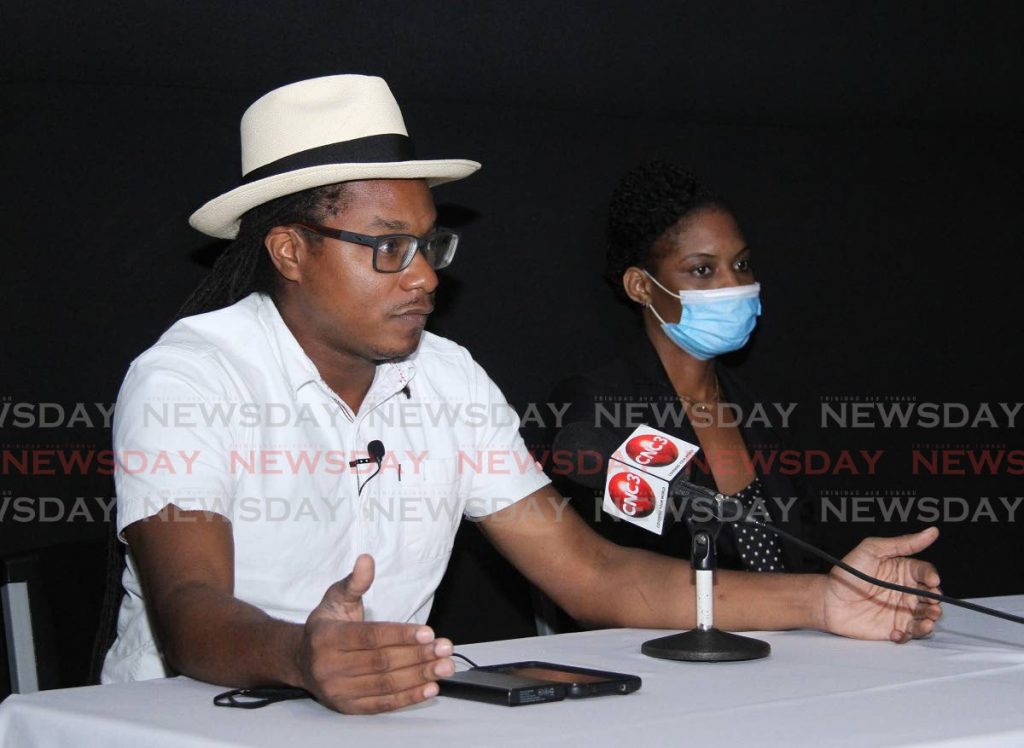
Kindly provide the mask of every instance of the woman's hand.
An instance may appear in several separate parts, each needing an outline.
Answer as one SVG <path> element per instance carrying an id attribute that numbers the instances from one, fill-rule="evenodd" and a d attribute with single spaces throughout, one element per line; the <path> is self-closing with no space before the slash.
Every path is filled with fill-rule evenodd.
<path id="1" fill-rule="evenodd" d="M 935 600 L 885 589 L 861 580 L 836 567 L 827 575 L 823 601 L 823 617 L 826 630 L 847 637 L 877 640 L 887 639 L 899 643 L 930 635 L 942 614 L 941 605 Z M 871 576 L 908 587 L 939 592 L 940 578 L 936 569 L 931 563 L 908 557 L 930 546 L 938 536 L 938 529 L 933 527 L 917 533 L 889 538 L 866 538 L 843 559 L 845 563 Z"/>

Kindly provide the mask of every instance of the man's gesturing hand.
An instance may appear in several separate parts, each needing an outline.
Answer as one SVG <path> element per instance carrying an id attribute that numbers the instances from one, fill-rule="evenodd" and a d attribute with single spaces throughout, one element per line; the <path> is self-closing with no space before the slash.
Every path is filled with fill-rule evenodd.
<path id="1" fill-rule="evenodd" d="M 867 583 L 835 567 L 827 577 L 824 596 L 824 621 L 826 630 L 845 636 L 864 639 L 887 639 L 900 643 L 930 634 L 942 612 L 940 604 L 930 599 L 889 590 Z M 940 578 L 934 566 L 927 562 L 907 557 L 928 547 L 938 536 L 937 528 L 932 527 L 915 534 L 886 538 L 866 538 L 843 559 L 849 565 L 871 576 L 905 586 L 939 592 Z"/>
<path id="2" fill-rule="evenodd" d="M 450 657 L 454 647 L 448 639 L 435 639 L 431 629 L 422 625 L 364 621 L 362 598 L 374 580 L 373 557 L 364 554 L 357 559 L 352 573 L 329 588 L 320 604 L 308 617 L 298 655 L 298 664 L 303 686 L 325 705 L 344 713 L 374 713 L 392 710 L 433 697 L 438 693 L 437 679 L 453 674 L 455 667 Z"/>

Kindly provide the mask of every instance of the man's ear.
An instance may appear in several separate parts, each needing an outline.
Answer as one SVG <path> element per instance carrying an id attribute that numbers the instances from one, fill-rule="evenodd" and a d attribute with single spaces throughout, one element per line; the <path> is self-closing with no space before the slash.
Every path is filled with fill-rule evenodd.
<path id="1" fill-rule="evenodd" d="M 651 285 L 649 277 L 639 267 L 631 266 L 624 273 L 622 278 L 623 288 L 630 299 L 646 307 L 651 301 Z"/>
<path id="2" fill-rule="evenodd" d="M 302 281 L 302 261 L 309 248 L 309 244 L 304 235 L 297 228 L 290 226 L 276 226 L 267 233 L 264 240 L 264 244 L 274 265 L 280 274 L 287 280 L 295 282 Z"/>

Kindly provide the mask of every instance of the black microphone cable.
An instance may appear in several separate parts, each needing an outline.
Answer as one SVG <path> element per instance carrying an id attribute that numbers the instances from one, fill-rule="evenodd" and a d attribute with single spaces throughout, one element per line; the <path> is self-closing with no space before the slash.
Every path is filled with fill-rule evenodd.
<path id="1" fill-rule="evenodd" d="M 468 657 L 462 654 L 455 652 L 450 656 L 453 658 L 457 658 L 463 661 L 468 664 L 471 668 L 475 669 L 481 667 Z"/>
<path id="2" fill-rule="evenodd" d="M 787 532 L 754 517 L 747 516 L 739 521 L 774 533 L 804 550 L 810 552 L 862 580 L 880 587 L 903 593 L 935 600 L 1024 625 L 1024 617 L 1015 615 L 926 590 L 913 588 L 881 580 L 862 572 L 839 559 Z"/>

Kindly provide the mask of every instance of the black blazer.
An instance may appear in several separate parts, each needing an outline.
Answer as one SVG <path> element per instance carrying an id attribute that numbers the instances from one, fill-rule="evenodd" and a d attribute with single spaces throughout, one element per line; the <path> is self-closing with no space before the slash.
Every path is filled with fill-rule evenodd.
<path id="1" fill-rule="evenodd" d="M 642 422 L 694 444 L 699 444 L 690 422 L 684 417 L 672 417 L 673 413 L 682 414 L 682 405 L 654 349 L 645 338 L 635 343 L 631 351 L 586 374 L 569 377 L 557 386 L 548 400 L 554 404 L 570 404 L 561 424 L 581 421 L 613 431 L 621 442 Z M 691 537 L 685 522 L 666 513 L 664 530 L 660 536 L 601 512 L 603 493 L 574 484 L 564 471 L 559 475 L 557 463 L 550 463 L 553 482 L 562 494 L 570 498 L 574 507 L 599 533 L 620 545 L 642 548 L 674 557 L 690 558 Z M 805 494 L 802 480 L 770 470 L 757 470 L 762 482 L 763 495 L 775 524 L 806 541 L 816 544 L 813 505 Z M 756 400 L 729 368 L 716 362 L 716 372 L 720 385 L 720 402 L 736 404 L 744 416 L 740 429 L 748 451 L 783 449 L 783 440 L 774 428 L 748 421 Z M 735 542 L 733 529 L 727 526 L 719 535 L 717 545 L 719 568 L 743 569 Z M 791 572 L 820 571 L 818 561 L 786 541 L 781 541 L 785 569 Z M 697 456 L 688 466 L 690 480 L 700 485 L 715 488 L 713 477 Z M 788 512 L 783 513 L 773 497 L 797 497 Z M 546 430 L 544 445 L 551 446 L 557 429 Z M 766 403 L 762 406 L 774 417 L 778 413 Z"/>

